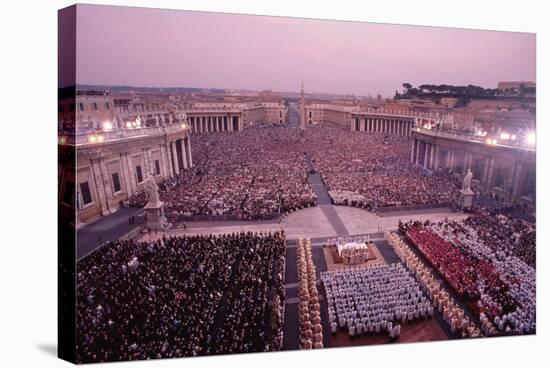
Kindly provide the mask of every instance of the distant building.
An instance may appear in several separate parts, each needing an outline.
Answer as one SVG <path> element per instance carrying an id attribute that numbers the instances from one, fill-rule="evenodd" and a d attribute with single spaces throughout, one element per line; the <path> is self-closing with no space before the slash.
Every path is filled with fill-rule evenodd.
<path id="1" fill-rule="evenodd" d="M 504 95 L 511 95 L 509 96 L 519 95 L 527 89 L 532 89 L 536 88 L 536 83 L 531 81 L 504 81 L 498 82 L 497 89 L 499 90 L 499 94 Z"/>

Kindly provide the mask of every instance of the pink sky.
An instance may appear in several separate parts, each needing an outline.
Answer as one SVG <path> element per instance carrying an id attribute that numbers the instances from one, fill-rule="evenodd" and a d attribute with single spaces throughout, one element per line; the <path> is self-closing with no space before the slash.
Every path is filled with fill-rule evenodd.
<path id="1" fill-rule="evenodd" d="M 77 83 L 82 84 L 96 84 L 171 87 L 175 86 L 249 89 L 257 90 L 298 91 L 302 79 L 308 92 L 320 92 L 365 95 L 381 93 L 388 97 L 406 81 L 416 85 L 425 83 L 462 85 L 472 84 L 495 88 L 498 81 L 511 80 L 535 80 L 536 34 L 411 26 L 228 14 L 111 6 L 78 5 L 77 26 Z"/>

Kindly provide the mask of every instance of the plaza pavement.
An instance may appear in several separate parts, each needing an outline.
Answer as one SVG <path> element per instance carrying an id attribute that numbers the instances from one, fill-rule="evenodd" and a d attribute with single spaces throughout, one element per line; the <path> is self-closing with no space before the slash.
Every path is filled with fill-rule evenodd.
<path id="1" fill-rule="evenodd" d="M 176 229 L 167 231 L 171 235 L 220 234 L 244 231 L 261 232 L 277 231 L 283 228 L 287 239 L 294 240 L 302 236 L 314 238 L 323 238 L 339 236 L 352 236 L 381 233 L 385 230 L 393 231 L 397 229 L 399 220 L 403 221 L 416 220 L 430 220 L 435 221 L 447 218 L 461 219 L 466 217 L 466 214 L 454 212 L 447 208 L 442 208 L 437 212 L 415 214 L 410 212 L 404 214 L 397 212 L 392 216 L 380 217 L 373 213 L 362 209 L 343 206 L 327 205 L 321 205 L 294 212 L 286 215 L 280 224 L 274 221 L 257 221 L 253 223 L 246 221 L 233 221 L 228 224 L 222 222 L 212 223 L 198 223 L 188 222 L 186 230 Z M 346 231 L 341 231 L 342 225 Z"/>

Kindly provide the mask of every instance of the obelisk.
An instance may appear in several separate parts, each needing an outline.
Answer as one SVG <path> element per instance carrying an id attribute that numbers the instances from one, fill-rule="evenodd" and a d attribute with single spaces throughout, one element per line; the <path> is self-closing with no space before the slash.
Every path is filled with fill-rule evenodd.
<path id="1" fill-rule="evenodd" d="M 301 90 L 299 107 L 300 117 L 300 130 L 305 130 L 306 124 L 306 114 L 305 105 L 304 90 L 303 79 L 302 81 Z"/>

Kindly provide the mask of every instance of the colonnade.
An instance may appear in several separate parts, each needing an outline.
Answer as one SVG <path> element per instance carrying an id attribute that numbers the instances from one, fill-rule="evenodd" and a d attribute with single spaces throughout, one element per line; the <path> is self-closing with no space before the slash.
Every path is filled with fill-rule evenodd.
<path id="1" fill-rule="evenodd" d="M 535 159 L 535 152 L 516 147 L 480 146 L 477 141 L 474 146 L 466 142 L 448 142 L 444 144 L 438 141 L 419 139 L 420 134 L 415 133 L 411 140 L 410 162 L 425 169 L 434 171 L 440 168 L 450 169 L 452 173 L 463 176 L 469 168 L 473 174 L 473 181 L 480 190 L 485 193 L 493 192 L 510 201 L 520 199 L 528 202 L 535 200 L 529 197 L 529 187 L 535 183 L 531 177 L 536 172 Z"/>
<path id="2" fill-rule="evenodd" d="M 431 169 L 435 170 L 439 168 L 440 162 L 439 145 L 437 145 L 417 139 L 413 139 L 411 146 L 411 154 L 410 161 L 415 164 L 421 166 L 426 169 Z M 442 164 L 446 167 L 452 167 L 454 156 L 454 149 L 450 149 L 446 157 L 447 157 L 446 162 Z"/>
<path id="3" fill-rule="evenodd" d="M 188 113 L 188 122 L 190 125 L 191 133 L 197 134 L 217 132 L 226 132 L 241 131 L 243 128 L 243 123 L 241 115 L 192 115 L 192 113 Z"/>
<path id="4" fill-rule="evenodd" d="M 395 135 L 410 136 L 415 124 L 414 118 L 387 117 L 379 116 L 352 116 L 351 130 L 353 131 L 376 132 Z"/>
<path id="5" fill-rule="evenodd" d="M 186 137 L 169 142 L 171 157 L 171 163 L 172 173 L 175 175 L 179 174 L 183 169 L 187 169 L 192 167 L 193 163 L 191 149 L 190 137 L 186 135 Z"/>

